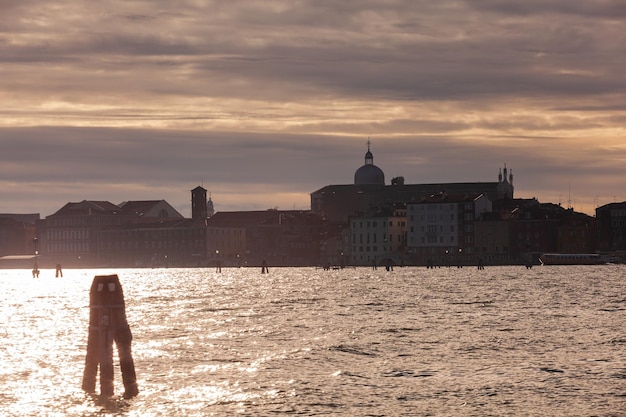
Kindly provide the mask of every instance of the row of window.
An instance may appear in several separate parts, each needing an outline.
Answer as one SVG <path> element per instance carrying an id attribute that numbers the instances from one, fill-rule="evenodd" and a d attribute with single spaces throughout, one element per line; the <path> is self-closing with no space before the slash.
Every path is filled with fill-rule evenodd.
<path id="1" fill-rule="evenodd" d="M 208 228 L 207 230 L 207 234 L 210 235 L 230 235 L 241 236 L 245 233 L 243 229 L 230 229 L 232 228 L 224 229 L 218 229 Z"/>
<path id="2" fill-rule="evenodd" d="M 362 234 L 358 234 L 358 243 L 363 244 L 363 243 L 377 243 L 377 234 L 364 234 L 360 233 Z M 357 243 L 357 234 L 353 232 L 352 239 L 352 243 L 355 244 Z M 387 242 L 393 242 L 394 240 L 392 234 L 388 234 Z M 397 235 L 397 241 L 402 242 L 403 238 L 403 235 Z M 385 241 L 386 235 L 383 235 L 382 240 Z M 370 235 L 372 239 L 370 242 Z M 365 241 L 363 240 L 365 235 Z"/>
<path id="3" fill-rule="evenodd" d="M 418 255 L 440 255 L 442 260 L 444 260 L 447 258 L 455 258 L 459 256 L 463 257 L 474 253 L 474 247 L 467 247 L 459 249 L 455 248 L 445 248 L 425 247 L 422 248 L 414 248 L 411 252 Z"/>
<path id="4" fill-rule="evenodd" d="M 83 240 L 89 238 L 89 229 L 57 230 L 47 230 L 47 237 L 48 241 L 59 240 Z"/>
<path id="5" fill-rule="evenodd" d="M 113 249 L 137 249 L 141 248 L 160 249 L 176 249 L 180 247 L 183 248 L 196 248 L 204 246 L 204 241 L 200 240 L 186 241 L 171 241 L 167 240 L 165 241 L 146 241 L 142 242 L 136 241 L 131 242 L 121 241 L 108 241 L 103 244 L 104 249 L 112 250 Z"/>
<path id="6" fill-rule="evenodd" d="M 374 227 L 378 227 L 378 221 L 359 221 L 358 223 L 358 227 L 362 229 L 362 228 L 367 227 L 367 228 Z M 396 222 L 396 226 L 400 227 L 404 227 L 406 224 L 405 220 L 397 220 Z M 389 220 L 388 223 L 388 227 L 393 227 L 393 220 Z M 386 221 L 381 221 L 381 226 L 384 226 Z M 353 227 L 357 225 L 356 221 L 352 223 Z"/>
<path id="7" fill-rule="evenodd" d="M 378 247 L 379 246 L 353 246 L 352 249 L 353 253 L 373 252 L 375 253 L 379 252 Z M 387 251 L 387 248 L 383 247 L 381 252 L 384 253 L 388 252 L 390 253 L 394 253 L 394 247 L 390 246 Z M 402 247 L 397 247 L 396 246 L 395 251 L 402 251 Z"/>
<path id="8" fill-rule="evenodd" d="M 456 206 L 460 209 L 469 210 L 474 210 L 474 203 L 469 202 L 461 204 L 450 203 L 434 204 L 409 204 L 406 208 L 410 211 L 432 211 L 455 210 Z"/>
<path id="9" fill-rule="evenodd" d="M 445 222 L 444 215 L 440 213 L 439 214 L 433 213 L 435 214 L 421 215 L 419 217 L 419 221 L 422 223 L 430 223 Z M 474 214 L 470 212 L 463 214 L 463 221 L 470 221 L 474 220 Z M 450 214 L 448 223 L 452 222 L 456 223 L 457 219 L 456 214 Z M 417 217 L 413 215 L 409 215 L 410 222 L 415 222 Z"/>
<path id="10" fill-rule="evenodd" d="M 50 253 L 85 253 L 89 252 L 90 246 L 88 241 L 76 241 L 74 242 L 48 242 L 46 246 L 46 251 Z"/>
<path id="11" fill-rule="evenodd" d="M 136 230 L 124 231 L 99 231 L 98 236 L 102 239 L 117 241 L 118 240 L 152 239 L 157 240 L 165 238 L 166 239 L 178 239 L 186 237 L 200 237 L 204 236 L 204 230 L 198 228 L 190 229 L 179 229 Z"/>

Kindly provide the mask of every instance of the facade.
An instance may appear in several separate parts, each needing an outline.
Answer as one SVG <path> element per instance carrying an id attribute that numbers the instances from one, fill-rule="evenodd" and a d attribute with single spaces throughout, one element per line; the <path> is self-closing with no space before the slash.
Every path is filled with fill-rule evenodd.
<path id="1" fill-rule="evenodd" d="M 350 218 L 351 249 L 350 256 L 352 265 L 403 265 L 406 249 L 406 207 L 380 212 L 373 216 Z"/>
<path id="2" fill-rule="evenodd" d="M 208 247 L 207 251 L 215 261 L 220 260 L 222 265 L 260 265 L 265 261 L 268 265 L 277 266 L 300 266 L 315 265 L 319 263 L 321 238 L 323 234 L 323 223 L 319 217 L 308 211 L 292 210 L 288 211 L 272 210 L 261 211 L 219 212 L 207 220 Z"/>
<path id="3" fill-rule="evenodd" d="M 478 261 L 480 254 L 476 252 L 474 224 L 481 218 L 481 214 L 492 211 L 492 203 L 484 194 L 464 195 L 449 195 L 445 193 L 438 193 L 407 205 L 407 244 L 413 262 L 423 265 L 439 265 L 464 264 Z"/>
<path id="4" fill-rule="evenodd" d="M 487 213 L 483 213 L 479 221 L 474 222 L 475 248 L 475 252 L 476 256 L 483 260 L 485 265 L 501 265 L 514 263 L 518 262 L 516 257 L 514 239 L 515 210 L 510 211 L 494 211 Z"/>
<path id="5" fill-rule="evenodd" d="M 46 218 L 41 231 L 41 249 L 42 259 L 47 260 L 51 264 L 62 264 L 68 267 L 78 267 L 97 266 L 101 261 L 98 250 L 98 232 L 104 229 L 130 224 L 138 224 L 158 221 L 179 220 L 184 218 L 164 200 L 124 202 L 118 206 L 107 201 L 90 201 L 84 200 L 77 203 L 68 203 L 59 210 Z"/>
<path id="6" fill-rule="evenodd" d="M 557 252 L 571 254 L 592 253 L 597 250 L 597 226 L 596 219 L 583 213 L 576 213 L 572 209 L 568 209 L 561 217 L 561 221 L 557 233 Z"/>
<path id="7" fill-rule="evenodd" d="M 33 240 L 36 236 L 36 226 L 40 218 L 39 214 L 0 214 L 0 257 L 11 255 L 33 255 L 35 250 Z"/>
<path id="8" fill-rule="evenodd" d="M 146 267 L 190 267 L 207 265 L 207 240 L 205 223 L 187 219 L 168 220 L 170 221 L 134 222 L 126 223 L 122 225 L 107 227 L 96 231 L 97 239 L 95 264 L 99 266 Z"/>
<path id="9" fill-rule="evenodd" d="M 209 217 L 208 213 L 207 190 L 200 186 L 195 187 L 191 192 L 192 219 L 196 220 L 200 219 L 204 219 Z"/>
<path id="10" fill-rule="evenodd" d="M 612 203 L 596 208 L 596 213 L 598 237 L 598 245 L 600 250 L 609 252 L 618 251 L 622 252 L 626 251 L 626 202 Z"/>
<path id="11" fill-rule="evenodd" d="M 94 266 L 97 260 L 96 232 L 105 227 L 123 224 L 131 221 L 131 216 L 121 211 L 120 207 L 107 201 L 84 201 L 76 203 L 68 203 L 59 210 L 45 219 L 45 228 L 42 232 L 41 247 L 42 259 L 50 259 L 51 264 L 61 263 L 65 266 Z"/>
<path id="12" fill-rule="evenodd" d="M 207 237 L 207 258 L 214 263 L 218 263 L 222 265 L 239 266 L 244 266 L 248 261 L 249 252 L 246 245 L 246 227 L 240 226 L 235 223 L 224 222 L 225 219 L 218 219 L 207 223 L 206 231 Z"/>

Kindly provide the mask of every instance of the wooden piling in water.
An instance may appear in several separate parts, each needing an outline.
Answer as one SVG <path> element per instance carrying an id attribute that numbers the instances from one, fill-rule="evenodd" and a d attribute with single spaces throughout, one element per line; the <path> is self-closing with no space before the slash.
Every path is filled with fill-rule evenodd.
<path id="1" fill-rule="evenodd" d="M 126 317 L 124 297 L 122 288 L 117 275 L 102 275 L 94 277 L 90 292 L 90 312 L 89 329 L 82 388 L 85 392 L 95 392 L 96 379 L 99 366 L 100 370 L 100 395 L 108 397 L 114 395 L 113 341 L 115 342 L 118 352 L 123 383 L 125 389 L 124 398 L 130 398 L 138 395 L 138 390 L 134 365 L 131 348 L 132 336 Z"/>

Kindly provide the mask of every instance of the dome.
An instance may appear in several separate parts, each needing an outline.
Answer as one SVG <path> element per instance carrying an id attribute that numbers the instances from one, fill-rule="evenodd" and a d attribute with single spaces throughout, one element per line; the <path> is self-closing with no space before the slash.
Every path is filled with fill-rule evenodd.
<path id="1" fill-rule="evenodd" d="M 383 171 L 378 167 L 372 164 L 361 166 L 355 173 L 354 179 L 354 183 L 358 185 L 366 184 L 385 185 L 384 175 Z"/>
<path id="2" fill-rule="evenodd" d="M 365 164 L 358 169 L 355 173 L 354 182 L 358 185 L 368 184 L 375 185 L 385 185 L 384 174 L 382 170 L 373 164 L 373 155 L 370 150 L 370 143 L 368 140 L 368 147 L 367 151 L 365 155 Z"/>

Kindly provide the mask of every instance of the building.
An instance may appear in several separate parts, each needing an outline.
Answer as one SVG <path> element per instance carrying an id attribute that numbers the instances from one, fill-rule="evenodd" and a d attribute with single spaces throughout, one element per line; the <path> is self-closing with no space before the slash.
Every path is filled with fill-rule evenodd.
<path id="1" fill-rule="evenodd" d="M 568 209 L 562 214 L 560 224 L 557 230 L 557 253 L 564 253 L 577 254 L 586 253 L 592 253 L 596 252 L 598 247 L 597 240 L 597 223 L 595 218 L 583 213 L 576 212 L 572 209 Z"/>
<path id="2" fill-rule="evenodd" d="M 474 223 L 475 251 L 476 256 L 483 260 L 485 265 L 504 265 L 518 262 L 515 251 L 514 234 L 514 227 L 516 216 L 518 209 L 502 210 L 483 213 L 480 219 Z"/>
<path id="3" fill-rule="evenodd" d="M 621 202 L 617 203 L 610 203 L 596 208 L 596 213 L 598 237 L 598 246 L 601 251 L 610 252 L 619 251 L 623 253 L 626 251 L 626 202 Z"/>
<path id="4" fill-rule="evenodd" d="M 200 186 L 195 187 L 191 192 L 192 219 L 196 220 L 201 219 L 205 219 L 209 217 L 208 213 L 207 190 Z"/>
<path id="5" fill-rule="evenodd" d="M 10 255 L 33 255 L 35 250 L 33 240 L 36 236 L 36 226 L 40 219 L 39 214 L 0 214 L 0 257 Z"/>
<path id="6" fill-rule="evenodd" d="M 207 242 L 206 227 L 204 221 L 196 221 L 192 219 L 171 219 L 167 221 L 131 222 L 120 225 L 106 227 L 97 231 L 97 252 L 96 265 L 109 267 L 113 266 L 128 267 L 191 267 L 207 265 Z"/>
<path id="7" fill-rule="evenodd" d="M 350 259 L 352 265 L 404 265 L 407 238 L 406 233 L 406 207 L 397 208 L 383 210 L 372 216 L 354 217 L 350 219 L 351 250 Z"/>
<path id="8" fill-rule="evenodd" d="M 437 193 L 407 205 L 407 245 L 412 257 L 412 262 L 423 265 L 447 265 L 456 264 L 460 265 L 476 262 L 480 259 L 480 254 L 476 250 L 475 224 L 483 214 L 492 211 L 492 203 L 484 194 L 460 195 L 452 195 L 445 193 Z"/>
<path id="9" fill-rule="evenodd" d="M 184 217 L 163 200 L 143 201 L 129 201 L 116 205 L 107 201 L 92 201 L 84 200 L 76 203 L 72 202 L 68 203 L 52 215 L 47 216 L 40 232 L 41 236 L 41 249 L 42 259 L 52 265 L 60 263 L 68 267 L 80 266 L 85 267 L 97 266 L 101 261 L 98 251 L 98 232 L 104 229 L 129 224 L 135 224 L 182 219 Z"/>
<path id="10" fill-rule="evenodd" d="M 388 186 L 384 184 L 384 172 L 375 165 L 369 143 L 365 158 L 365 164 L 357 169 L 354 178 L 354 184 L 336 185 L 328 185 L 311 193 L 311 208 L 312 212 L 333 223 L 348 223 L 351 217 L 370 215 L 380 208 L 397 204 L 406 204 L 437 193 L 445 193 L 449 195 L 467 195 L 482 194 L 488 199 L 492 201 L 500 199 L 513 199 L 514 192 L 513 181 L 513 175 L 506 166 L 499 173 L 497 182 L 474 182 L 423 184 L 405 184 L 402 177 L 393 178 Z"/>
<path id="11" fill-rule="evenodd" d="M 39 244 L 37 236 L 37 226 L 40 220 L 39 214 L 0 214 L 0 267 L 17 268 L 33 268 L 37 261 L 37 253 L 39 249 Z"/>
<path id="12" fill-rule="evenodd" d="M 357 169 L 354 176 L 354 185 L 385 185 L 385 181 L 384 172 L 378 167 L 373 163 L 373 155 L 370 149 L 371 143 L 372 142 L 368 141 L 368 147 L 367 151 L 365 155 L 365 160 L 364 165 Z"/>
<path id="13" fill-rule="evenodd" d="M 272 209 L 263 211 L 218 212 L 207 220 L 207 252 L 215 261 L 219 260 L 222 265 L 260 265 L 265 261 L 268 265 L 279 266 L 304 266 L 319 264 L 321 239 L 323 232 L 323 223 L 319 217 L 308 211 L 291 210 L 285 211 Z"/>

